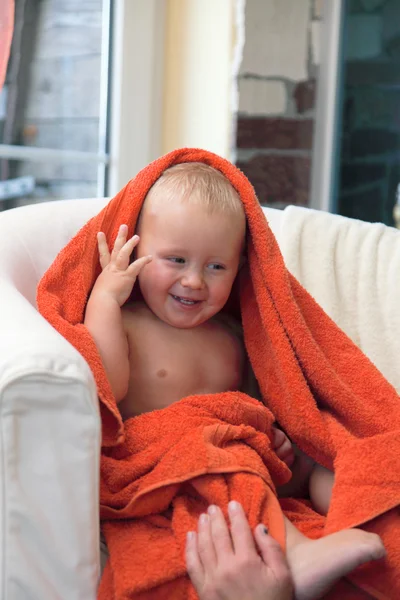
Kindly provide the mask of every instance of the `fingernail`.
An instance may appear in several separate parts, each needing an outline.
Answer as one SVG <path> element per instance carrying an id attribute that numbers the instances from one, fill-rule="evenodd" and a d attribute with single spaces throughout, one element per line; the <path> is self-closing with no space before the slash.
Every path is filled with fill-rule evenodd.
<path id="1" fill-rule="evenodd" d="M 228 505 L 228 509 L 229 513 L 234 514 L 238 512 L 239 508 L 239 503 L 236 501 L 230 501 Z"/>
<path id="2" fill-rule="evenodd" d="M 262 525 L 261 526 L 261 532 L 265 535 L 269 534 L 268 533 L 268 530 L 266 526 Z"/>
<path id="3" fill-rule="evenodd" d="M 194 535 L 195 535 L 193 531 L 189 531 L 188 533 L 187 531 L 187 537 L 186 535 L 187 543 L 189 543 L 194 540 Z"/>
<path id="4" fill-rule="evenodd" d="M 215 515 L 217 512 L 217 507 L 214 505 L 210 505 L 208 509 L 208 513 L 211 515 Z"/>
<path id="5" fill-rule="evenodd" d="M 209 518 L 207 514 L 204 513 L 200 515 L 199 522 L 200 525 L 206 525 L 204 524 L 208 523 Z"/>

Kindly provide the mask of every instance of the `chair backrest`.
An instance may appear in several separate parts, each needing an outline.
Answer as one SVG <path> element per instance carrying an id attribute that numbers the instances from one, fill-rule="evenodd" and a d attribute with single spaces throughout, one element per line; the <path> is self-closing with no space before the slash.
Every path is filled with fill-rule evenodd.
<path id="1" fill-rule="evenodd" d="M 81 227 L 107 203 L 107 199 L 97 199 L 58 201 L 25 206 L 0 213 L 0 277 L 8 279 L 34 306 L 37 285 L 41 277 L 50 265 L 58 253 Z"/>

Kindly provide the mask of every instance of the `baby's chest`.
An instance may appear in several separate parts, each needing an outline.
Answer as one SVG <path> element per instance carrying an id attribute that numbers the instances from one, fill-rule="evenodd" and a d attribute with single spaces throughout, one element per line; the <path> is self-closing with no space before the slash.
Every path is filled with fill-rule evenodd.
<path id="1" fill-rule="evenodd" d="M 191 330 L 176 330 L 172 332 L 164 327 L 150 326 L 139 339 L 136 335 L 131 341 L 130 354 L 132 381 L 140 387 L 154 387 L 160 385 L 164 388 L 175 389 L 178 395 L 189 395 L 198 393 L 224 391 L 235 387 L 239 365 L 235 363 L 235 354 L 230 347 L 233 343 L 230 339 L 221 341 L 220 337 L 213 335 L 213 331 Z"/>

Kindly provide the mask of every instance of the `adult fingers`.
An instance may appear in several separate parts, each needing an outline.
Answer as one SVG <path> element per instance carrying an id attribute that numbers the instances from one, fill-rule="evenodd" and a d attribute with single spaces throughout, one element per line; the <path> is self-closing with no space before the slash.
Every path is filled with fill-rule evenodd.
<path id="1" fill-rule="evenodd" d="M 276 580 L 282 583 L 289 582 L 291 581 L 290 569 L 286 559 L 278 542 L 269 535 L 264 525 L 258 525 L 255 530 L 255 538 L 257 546 L 264 562 L 267 566 L 274 574 Z"/>
<path id="2" fill-rule="evenodd" d="M 197 537 L 195 532 L 191 531 L 187 533 L 186 541 L 185 554 L 187 571 L 190 578 L 196 590 L 200 589 L 204 580 L 204 569 L 200 557 L 198 550 L 198 542 Z"/>
<path id="3" fill-rule="evenodd" d="M 110 254 L 106 238 L 104 232 L 98 232 L 97 237 L 100 264 L 103 270 L 109 263 L 110 261 Z"/>
<path id="4" fill-rule="evenodd" d="M 250 552 L 255 552 L 255 547 L 252 533 L 242 506 L 237 501 L 231 501 L 228 505 L 228 510 L 229 514 L 231 535 L 234 548 L 234 553 L 239 556 L 248 556 Z"/>
<path id="5" fill-rule="evenodd" d="M 211 532 L 211 526 L 209 514 L 203 514 L 199 517 L 197 540 L 198 538 L 198 550 L 201 562 L 205 571 L 212 573 L 215 568 L 217 563 L 217 559 L 214 545 Z"/>
<path id="6" fill-rule="evenodd" d="M 229 559 L 233 554 L 232 542 L 228 527 L 222 512 L 218 506 L 212 505 L 208 508 L 208 513 L 210 518 L 211 532 L 216 555 L 217 563 L 219 563 L 223 560 Z"/>

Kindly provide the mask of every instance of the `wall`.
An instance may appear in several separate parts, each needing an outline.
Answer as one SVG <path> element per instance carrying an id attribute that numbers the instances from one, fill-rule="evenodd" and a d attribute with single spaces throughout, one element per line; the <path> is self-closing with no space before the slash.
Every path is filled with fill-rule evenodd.
<path id="1" fill-rule="evenodd" d="M 236 152 L 236 162 L 253 184 L 261 204 L 277 207 L 282 207 L 288 204 L 305 205 L 309 204 L 312 147 L 315 116 L 315 93 L 318 71 L 320 42 L 319 38 L 322 4 L 321 0 L 247 0 L 245 10 L 245 41 L 243 57 L 238 78 L 239 94 L 239 108 L 237 117 Z"/>

